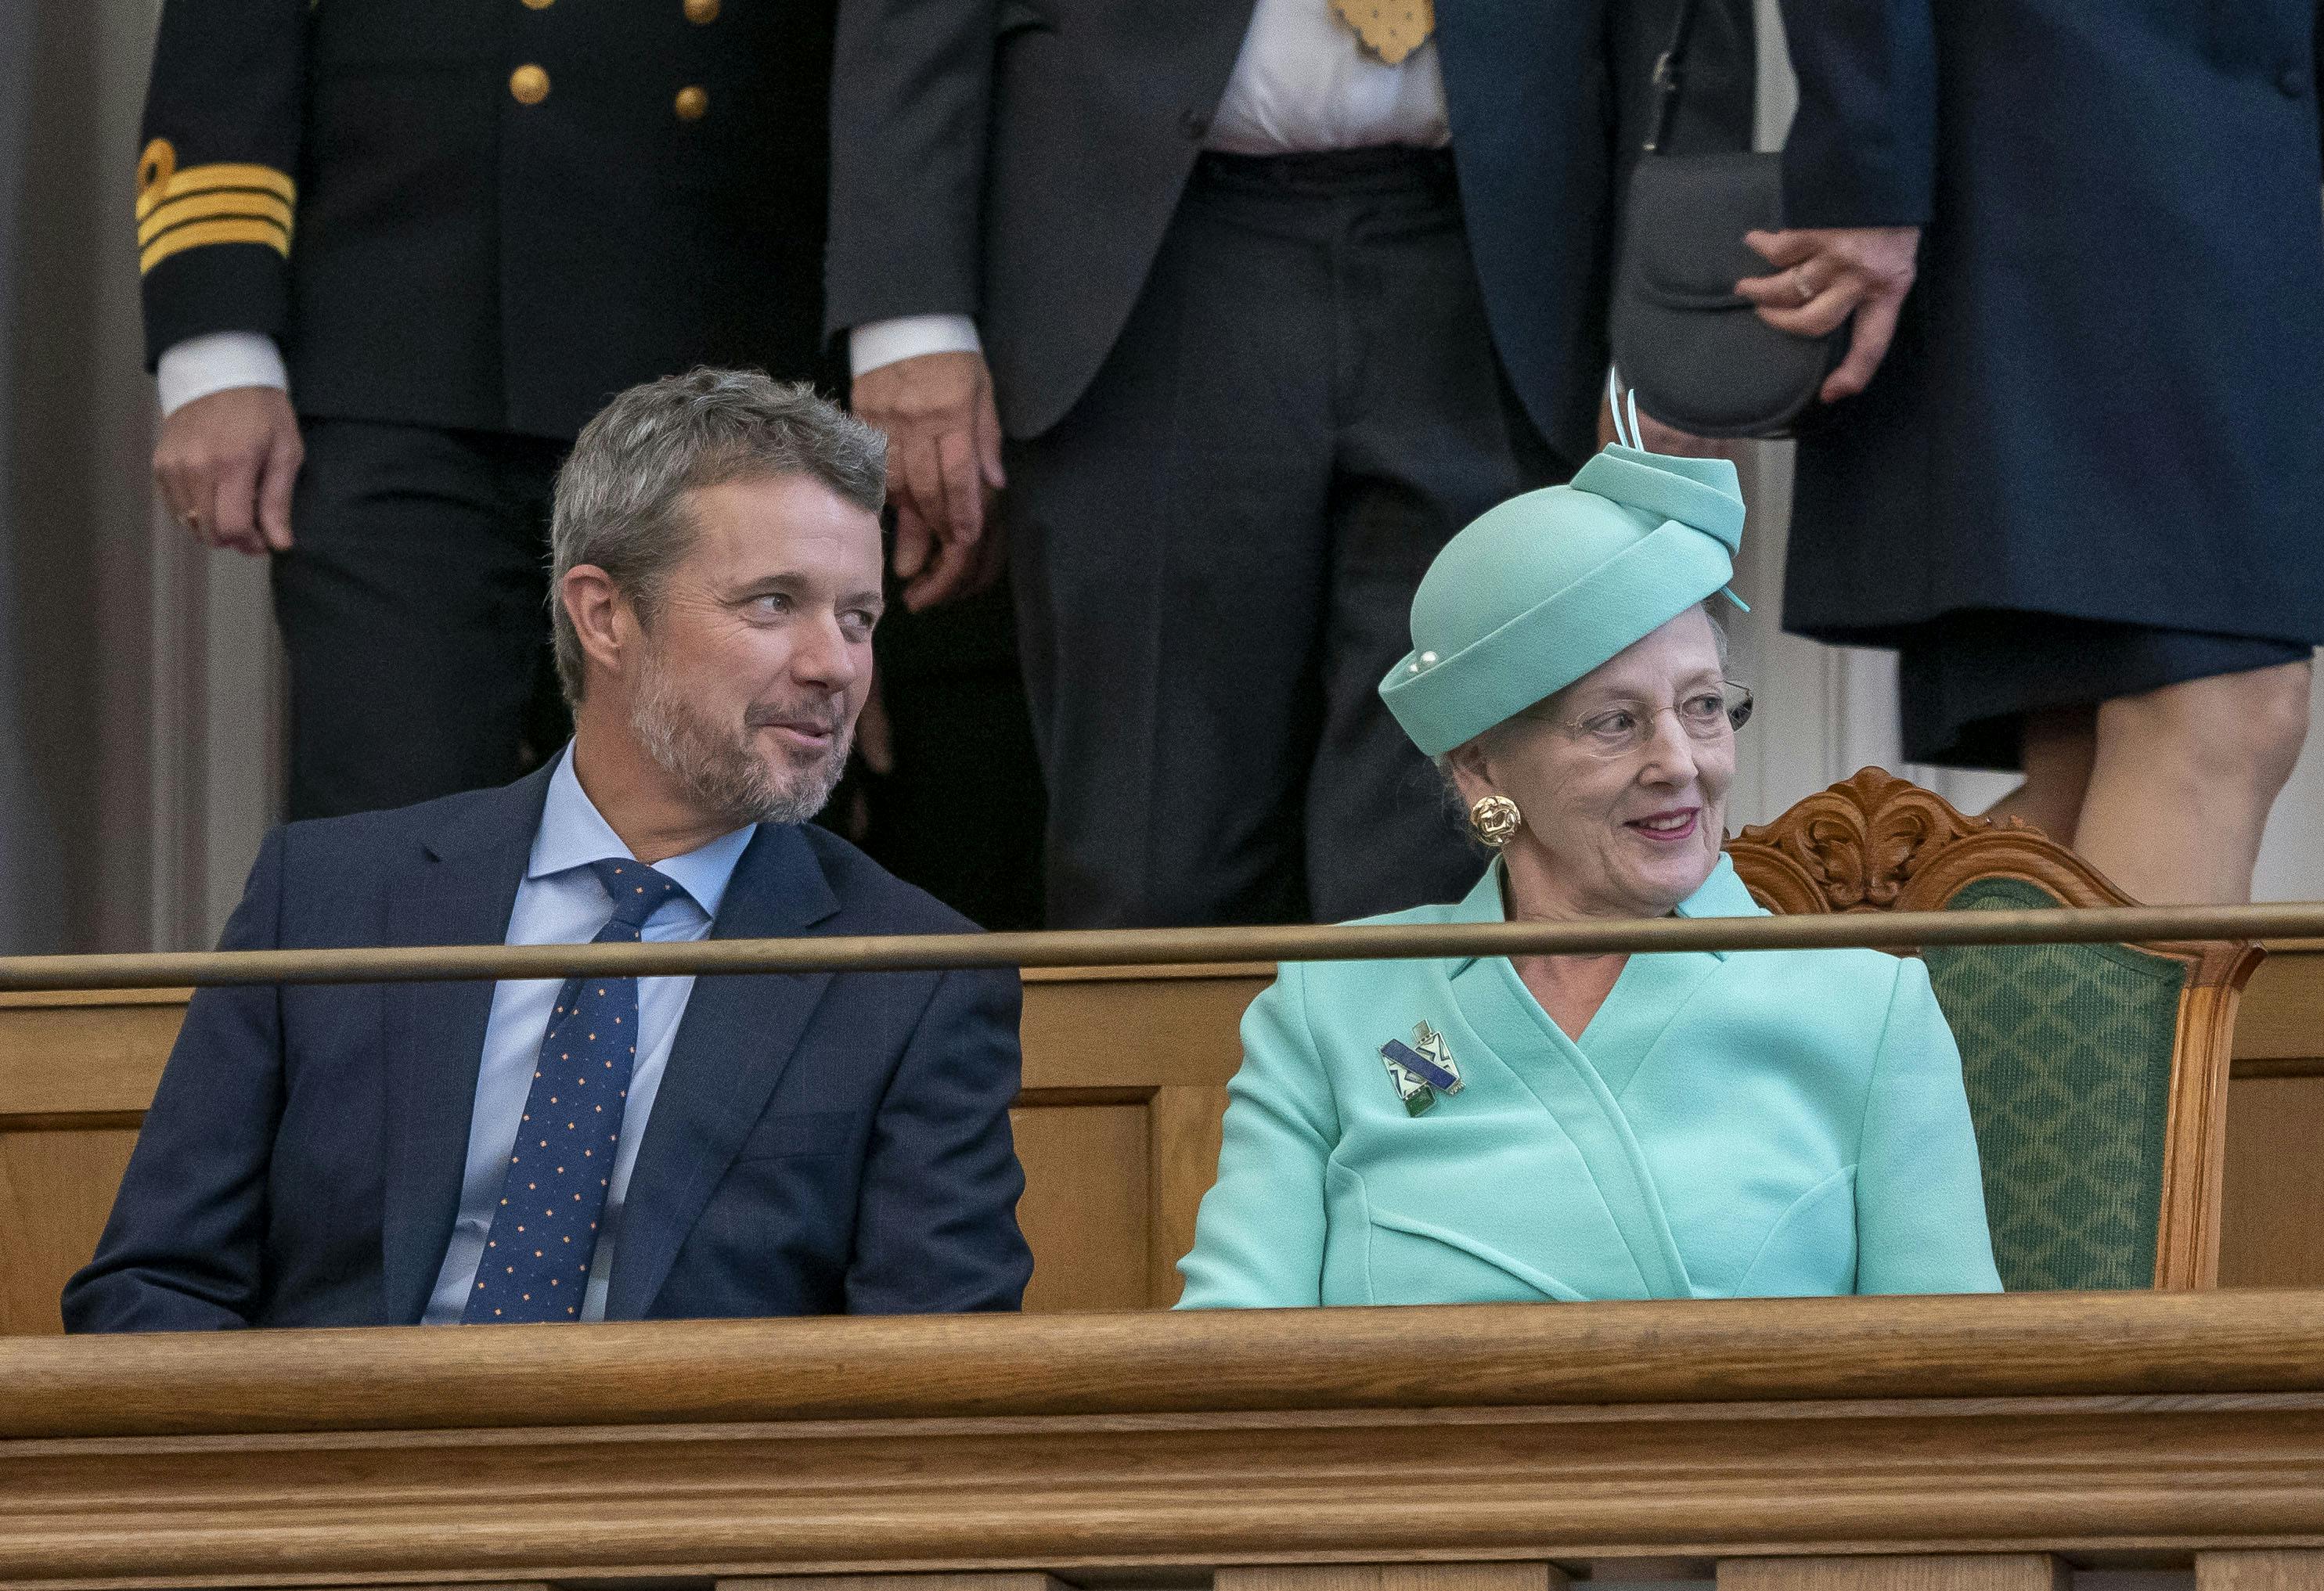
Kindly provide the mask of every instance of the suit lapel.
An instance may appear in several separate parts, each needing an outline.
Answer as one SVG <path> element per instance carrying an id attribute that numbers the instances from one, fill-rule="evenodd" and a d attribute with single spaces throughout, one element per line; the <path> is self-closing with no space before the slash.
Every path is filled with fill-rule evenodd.
<path id="1" fill-rule="evenodd" d="M 605 1311 L 608 1320 L 641 1319 L 659 1292 L 679 1249 L 787 1066 L 831 975 L 713 975 L 698 979 L 690 992 L 626 1191 Z M 839 906 L 813 852 L 793 826 L 762 826 L 740 860 L 710 934 L 715 940 L 795 935 L 835 913 Z"/>
<path id="2" fill-rule="evenodd" d="M 489 980 L 391 985 L 386 995 L 387 1141 L 383 1240 L 384 1319 L 390 1323 L 417 1323 L 425 1309 L 457 1212 L 481 1055 L 496 986 Z M 389 940 L 397 944 L 503 943 L 547 794 L 548 768 L 461 807 L 458 821 L 424 841 L 404 876 L 390 885 Z"/>

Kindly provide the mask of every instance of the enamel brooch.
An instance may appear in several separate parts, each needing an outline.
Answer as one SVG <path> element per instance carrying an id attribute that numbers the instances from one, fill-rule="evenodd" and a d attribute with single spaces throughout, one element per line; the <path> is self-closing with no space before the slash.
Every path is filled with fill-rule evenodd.
<path id="1" fill-rule="evenodd" d="M 1441 1035 L 1424 1020 L 1415 1025 L 1411 1044 L 1392 1038 L 1381 1046 L 1379 1053 L 1408 1114 L 1416 1117 L 1433 1107 L 1438 1095 L 1460 1093 L 1462 1085 L 1458 1068 Z"/>

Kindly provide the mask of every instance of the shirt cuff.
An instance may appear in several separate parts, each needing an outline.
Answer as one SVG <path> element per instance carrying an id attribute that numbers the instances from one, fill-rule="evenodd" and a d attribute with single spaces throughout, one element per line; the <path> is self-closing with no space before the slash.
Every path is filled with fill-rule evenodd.
<path id="1" fill-rule="evenodd" d="M 926 354 L 950 352 L 982 353 L 981 341 L 973 317 L 957 314 L 930 314 L 878 320 L 850 329 L 849 345 L 852 374 L 857 378 L 878 367 Z"/>
<path id="2" fill-rule="evenodd" d="M 190 337 L 175 344 L 161 354 L 155 371 L 161 411 L 165 417 L 189 402 L 222 391 L 245 387 L 267 387 L 288 391 L 287 370 L 274 340 L 263 333 L 226 331 Z"/>

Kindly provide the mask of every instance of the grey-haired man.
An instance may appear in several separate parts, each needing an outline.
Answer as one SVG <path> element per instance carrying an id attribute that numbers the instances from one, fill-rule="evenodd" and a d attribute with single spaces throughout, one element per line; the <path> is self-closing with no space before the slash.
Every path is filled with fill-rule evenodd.
<path id="1" fill-rule="evenodd" d="M 1015 1309 L 1030 1270 L 1013 1210 L 1022 1185 L 1006 1115 L 1018 1084 L 1018 979 L 1005 971 L 212 989 L 196 996 L 96 1256 L 65 1290 L 65 1323 L 76 1331 Z M 954 932 L 967 923 L 806 821 L 830 795 L 869 685 L 871 635 L 880 615 L 883 440 L 804 389 L 753 374 L 702 370 L 626 391 L 585 428 L 558 482 L 552 533 L 557 656 L 576 734 L 549 767 L 516 784 L 385 813 L 292 824 L 269 837 L 222 944 L 228 949 Z"/>

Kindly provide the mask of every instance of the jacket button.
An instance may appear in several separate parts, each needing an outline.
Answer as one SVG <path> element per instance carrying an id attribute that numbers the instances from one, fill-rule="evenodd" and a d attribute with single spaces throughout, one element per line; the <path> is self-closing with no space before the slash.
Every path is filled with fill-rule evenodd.
<path id="1" fill-rule="evenodd" d="M 679 90 L 675 98 L 674 107 L 677 116 L 683 121 L 691 122 L 700 120 L 706 112 L 708 101 L 706 90 L 697 86 L 687 86 Z"/>
<path id="2" fill-rule="evenodd" d="M 526 63 L 514 69 L 509 79 L 510 93 L 518 102 L 528 106 L 539 104 L 548 97 L 550 87 L 549 78 L 545 69 L 537 64 Z"/>
<path id="3" fill-rule="evenodd" d="M 2303 97 L 2309 90 L 2309 78 L 2306 71 L 2296 66 L 2283 69 L 2278 78 L 2277 84 L 2282 93 L 2290 97 L 2298 98 Z"/>
<path id="4" fill-rule="evenodd" d="M 521 0 L 528 8 L 538 10 L 547 9 L 555 0 Z"/>
<path id="5" fill-rule="evenodd" d="M 1181 125 L 1188 137 L 1198 140 L 1207 135 L 1211 123 L 1211 117 L 1202 111 L 1189 108 L 1181 115 Z"/>
<path id="6" fill-rule="evenodd" d="M 688 21 L 697 24 L 707 24 L 717 19 L 721 7 L 720 0 L 683 0 L 683 12 Z"/>

